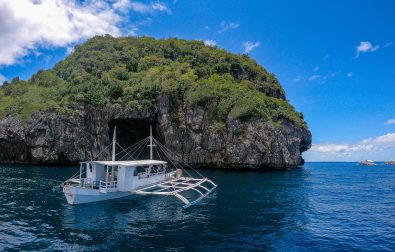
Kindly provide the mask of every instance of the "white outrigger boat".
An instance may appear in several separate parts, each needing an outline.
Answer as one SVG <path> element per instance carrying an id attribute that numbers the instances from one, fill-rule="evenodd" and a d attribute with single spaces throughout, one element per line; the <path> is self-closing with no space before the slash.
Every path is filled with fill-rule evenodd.
<path id="1" fill-rule="evenodd" d="M 116 143 L 116 128 L 115 126 L 112 145 L 112 161 L 91 161 L 81 162 L 79 172 L 63 183 L 63 191 L 69 204 L 80 204 L 108 200 L 128 196 L 132 194 L 149 195 L 171 195 L 176 197 L 184 203 L 184 209 L 197 203 L 211 193 L 217 186 L 214 182 L 203 176 L 198 172 L 194 170 L 200 177 L 196 178 L 189 175 L 188 171 L 175 165 L 170 156 L 171 152 L 163 145 L 152 136 L 152 126 L 150 126 L 150 136 L 125 149 Z M 134 159 L 135 154 L 139 155 L 149 142 L 150 160 L 135 160 L 117 161 L 115 151 L 117 144 L 121 149 L 122 159 L 126 157 Z M 153 159 L 154 153 L 153 154 L 154 146 L 159 158 L 166 157 L 174 168 L 170 168 L 167 161 Z M 190 176 L 183 176 L 184 171 Z"/>
<path id="2" fill-rule="evenodd" d="M 363 160 L 365 161 L 361 161 L 359 164 L 363 166 L 374 166 L 377 164 L 372 160 Z"/>

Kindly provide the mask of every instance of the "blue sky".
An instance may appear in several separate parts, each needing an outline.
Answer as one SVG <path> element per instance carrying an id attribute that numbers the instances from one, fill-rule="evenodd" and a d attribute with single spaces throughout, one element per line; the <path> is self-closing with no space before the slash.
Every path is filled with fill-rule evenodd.
<path id="1" fill-rule="evenodd" d="M 96 34 L 110 33 L 115 36 L 126 35 L 148 35 L 156 38 L 173 37 L 188 39 L 200 39 L 235 53 L 246 52 L 259 63 L 277 76 L 287 93 L 287 97 L 298 111 L 302 111 L 313 134 L 313 148 L 303 155 L 307 161 L 352 161 L 366 159 L 386 160 L 395 158 L 395 28 L 394 1 L 202 1 L 131 1 L 127 0 L 109 1 L 85 1 L 81 2 L 42 0 L 31 3 L 27 0 L 6 1 L 0 0 L 0 15 L 4 18 L 0 22 L 0 79 L 11 79 L 16 76 L 26 79 L 39 69 L 51 67 L 73 50 L 73 46 Z"/>

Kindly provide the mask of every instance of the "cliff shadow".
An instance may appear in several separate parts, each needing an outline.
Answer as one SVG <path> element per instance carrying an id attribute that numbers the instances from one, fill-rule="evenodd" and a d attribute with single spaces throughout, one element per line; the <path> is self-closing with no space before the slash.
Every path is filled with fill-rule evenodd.
<path id="1" fill-rule="evenodd" d="M 160 142 L 164 142 L 160 140 L 163 139 L 162 135 L 156 122 L 151 120 L 143 119 L 114 119 L 109 122 L 109 127 L 108 136 L 111 142 L 112 141 L 114 128 L 116 125 L 116 141 L 124 150 L 142 140 L 150 136 L 150 124 L 152 127 L 153 137 Z M 141 144 L 142 150 L 135 153 L 134 157 L 136 157 L 140 152 L 139 159 L 149 159 L 149 150 L 148 146 L 149 142 Z M 121 154 L 122 149 L 118 146 L 116 148 L 116 153 L 121 153 L 117 156 L 117 160 L 118 158 L 124 159 Z M 156 153 L 154 150 L 154 159 L 158 158 Z M 122 152 L 124 154 L 126 152 Z"/>

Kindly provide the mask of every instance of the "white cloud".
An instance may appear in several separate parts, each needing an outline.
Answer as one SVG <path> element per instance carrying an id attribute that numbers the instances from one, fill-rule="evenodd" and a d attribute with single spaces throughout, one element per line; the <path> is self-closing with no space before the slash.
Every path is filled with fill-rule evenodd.
<path id="1" fill-rule="evenodd" d="M 376 147 L 375 146 L 371 144 L 357 144 L 353 145 L 347 144 L 338 144 L 331 143 L 327 144 L 314 144 L 311 149 L 310 151 L 315 152 L 324 153 L 341 154 L 348 155 L 353 152 L 364 151 L 368 151 L 372 150 Z"/>
<path id="2" fill-rule="evenodd" d="M 383 46 L 383 48 L 386 48 L 393 45 L 393 42 L 387 42 L 389 43 L 385 43 Z"/>
<path id="3" fill-rule="evenodd" d="M 203 41 L 205 45 L 210 46 L 216 46 L 217 42 L 216 44 L 216 41 L 212 40 L 205 40 Z"/>
<path id="4" fill-rule="evenodd" d="M 324 62 L 328 60 L 331 56 L 330 54 L 325 54 L 327 55 L 324 55 L 322 59 Z"/>
<path id="5" fill-rule="evenodd" d="M 372 52 L 376 51 L 381 47 L 378 45 L 373 46 L 371 42 L 367 41 L 362 41 L 356 48 L 356 54 L 355 58 L 358 58 L 360 54 L 361 53 Z"/>
<path id="6" fill-rule="evenodd" d="M 170 14 L 171 14 L 171 10 L 166 6 L 166 4 L 158 2 L 154 2 L 156 3 L 152 3 L 151 6 L 154 11 L 166 12 Z"/>
<path id="7" fill-rule="evenodd" d="M 322 160 L 344 160 L 348 159 L 359 160 L 366 156 L 373 156 L 388 149 L 395 148 L 395 133 L 389 133 L 373 138 L 368 138 L 354 144 L 346 143 L 335 143 L 313 144 L 311 149 L 307 153 L 308 159 L 315 160 L 317 157 Z"/>
<path id="8" fill-rule="evenodd" d="M 41 47 L 64 47 L 84 39 L 100 34 L 110 34 L 117 37 L 121 32 L 117 25 L 120 20 L 120 16 L 113 11 L 109 5 L 101 1 L 91 2 L 87 2 L 83 5 L 74 1 L 58 0 L 45 0 L 32 2 L 28 0 L 14 0 L 12 1 L 0 0 L 0 15 L 3 21 L 0 22 L 0 65 L 10 65 L 16 63 L 16 61 Z"/>
<path id="9" fill-rule="evenodd" d="M 147 4 L 140 2 L 128 0 L 118 0 L 112 5 L 114 9 L 115 9 L 122 12 L 127 12 L 130 10 L 141 13 L 145 14 L 148 13 L 152 13 L 157 11 L 160 12 L 166 12 L 171 15 L 171 9 L 164 3 L 159 2 L 155 2 L 148 4 Z"/>
<path id="10" fill-rule="evenodd" d="M 346 76 L 349 78 L 353 77 L 353 73 L 352 72 L 348 72 Z"/>
<path id="11" fill-rule="evenodd" d="M 390 133 L 374 138 L 370 138 L 366 139 L 361 142 L 363 144 L 371 144 L 383 146 L 391 145 L 395 145 L 395 133 Z"/>
<path id="12" fill-rule="evenodd" d="M 379 46 L 378 45 L 374 46 L 368 41 L 364 41 L 366 42 L 360 42 L 360 45 L 356 47 L 358 53 L 359 52 L 373 52 L 379 49 Z"/>
<path id="13" fill-rule="evenodd" d="M 387 123 L 384 124 L 389 125 L 395 124 L 395 118 L 393 119 L 391 119 L 385 122 Z"/>
<path id="14" fill-rule="evenodd" d="M 219 31 L 217 32 L 221 33 L 229 30 L 236 29 L 240 26 L 238 23 L 232 23 L 234 22 L 227 23 L 226 21 L 222 21 L 219 25 Z"/>
<path id="15" fill-rule="evenodd" d="M 330 71 L 325 74 L 320 74 L 316 73 L 311 75 L 311 76 L 306 79 L 310 81 L 315 81 L 319 80 L 322 82 L 320 83 L 325 83 L 326 81 L 335 77 L 343 71 L 339 70 L 335 72 Z M 320 68 L 318 66 L 313 69 L 315 71 L 313 72 L 317 72 Z"/>
<path id="16" fill-rule="evenodd" d="M 129 8 L 130 8 L 130 4 L 132 3 L 128 0 L 120 0 L 116 1 L 113 5 L 112 4 L 113 8 L 120 10 L 125 11 Z"/>
<path id="17" fill-rule="evenodd" d="M 329 77 L 332 78 L 334 78 L 335 77 L 343 71 L 339 70 L 335 72 L 330 71 L 329 73 Z"/>
<path id="18" fill-rule="evenodd" d="M 66 55 L 69 55 L 75 51 L 73 50 L 75 50 L 73 46 L 68 46 L 66 49 Z"/>
<path id="19" fill-rule="evenodd" d="M 0 74 L 0 85 L 1 85 L 6 81 L 8 80 L 4 75 Z"/>
<path id="20" fill-rule="evenodd" d="M 311 149 L 309 150 L 313 152 L 328 153 L 335 153 L 344 152 L 348 150 L 350 148 L 348 144 L 313 144 Z"/>
<path id="21" fill-rule="evenodd" d="M 302 80 L 303 78 L 300 76 L 296 76 L 291 80 L 294 82 L 298 82 Z"/>
<path id="22" fill-rule="evenodd" d="M 89 0 L 85 1 L 69 0 L 38 0 L 34 1 L 26 0 L 0 0 L 0 45 L 0 65 L 11 65 L 16 63 L 24 57 L 32 53 L 39 53 L 41 48 L 45 48 L 70 47 L 84 40 L 97 35 L 109 34 L 113 36 L 119 36 L 123 34 L 134 35 L 137 29 L 138 21 L 134 26 L 130 22 L 129 14 L 132 12 L 138 12 L 142 14 L 153 14 L 159 12 L 163 12 L 171 14 L 171 10 L 163 3 L 158 1 L 147 4 L 139 2 L 127 0 L 108 1 L 102 0 Z"/>
<path id="23" fill-rule="evenodd" d="M 319 75 L 313 75 L 309 77 L 308 80 L 311 81 L 318 79 L 322 76 Z"/>
<path id="24" fill-rule="evenodd" d="M 242 53 L 247 54 L 251 52 L 255 49 L 261 45 L 260 42 L 254 42 L 248 41 L 243 43 L 244 51 L 244 52 Z"/>

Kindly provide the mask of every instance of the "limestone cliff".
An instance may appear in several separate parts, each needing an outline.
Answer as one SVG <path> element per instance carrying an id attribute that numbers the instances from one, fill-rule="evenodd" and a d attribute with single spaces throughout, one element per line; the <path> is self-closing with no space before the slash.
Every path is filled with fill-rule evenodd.
<path id="1" fill-rule="evenodd" d="M 176 153 L 181 154 L 186 162 L 196 167 L 235 169 L 249 168 L 253 169 L 266 168 L 289 168 L 304 164 L 300 154 L 311 146 L 311 135 L 309 131 L 284 122 L 280 129 L 273 126 L 265 120 L 253 119 L 243 122 L 239 120 L 227 120 L 224 129 L 220 131 L 207 120 L 207 113 L 203 108 L 198 106 L 188 110 L 185 118 L 186 122 L 186 129 L 181 129 L 172 123 L 169 111 L 171 103 L 168 97 L 162 96 L 158 101 L 158 107 L 154 110 L 145 110 L 141 112 L 136 112 L 129 108 L 123 109 L 107 107 L 101 109 L 87 108 L 84 113 L 76 115 L 68 115 L 47 111 L 34 113 L 28 123 L 24 125 L 20 119 L 9 116 L 0 121 L 0 161 L 5 162 L 41 164 L 72 164 L 95 157 L 111 142 L 110 126 L 125 120 L 130 128 L 123 128 L 119 129 L 133 131 L 142 138 L 148 135 L 148 124 L 154 124 L 157 137 L 168 147 Z M 104 158 L 110 158 L 110 152 L 106 151 L 100 156 Z M 132 128 L 135 123 L 140 125 L 138 129 Z M 145 122 L 146 127 L 141 129 L 141 122 Z M 127 139 L 119 139 L 124 142 L 131 142 Z"/>

